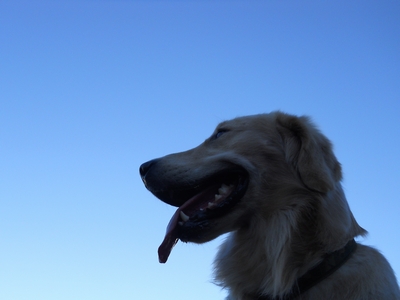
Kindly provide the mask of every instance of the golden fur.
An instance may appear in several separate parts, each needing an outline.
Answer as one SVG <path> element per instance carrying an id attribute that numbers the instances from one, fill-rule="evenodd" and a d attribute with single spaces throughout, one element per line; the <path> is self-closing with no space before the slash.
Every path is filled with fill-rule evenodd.
<path id="1" fill-rule="evenodd" d="M 365 235 L 366 231 L 358 225 L 349 207 L 340 183 L 342 176 L 341 167 L 333 153 L 330 141 L 316 129 L 307 117 L 298 117 L 278 112 L 242 117 L 220 123 L 212 136 L 199 146 L 189 151 L 166 156 L 141 169 L 142 177 L 147 187 L 158 196 L 156 186 L 173 187 L 197 182 L 233 165 L 244 169 L 248 175 L 248 184 L 246 192 L 237 204 L 228 212 L 211 221 L 210 228 L 186 241 L 201 243 L 211 240 L 224 233 L 231 232 L 220 248 L 215 260 L 215 282 L 230 291 L 229 300 L 253 300 L 258 298 L 254 295 L 269 295 L 273 297 L 282 297 L 290 291 L 297 279 L 321 261 L 324 254 L 332 252 L 345 246 L 347 242 L 357 236 Z M 390 300 L 400 299 L 399 287 L 392 269 L 384 257 L 375 249 L 359 244 L 349 260 L 335 272 L 297 298 L 303 300 Z"/>

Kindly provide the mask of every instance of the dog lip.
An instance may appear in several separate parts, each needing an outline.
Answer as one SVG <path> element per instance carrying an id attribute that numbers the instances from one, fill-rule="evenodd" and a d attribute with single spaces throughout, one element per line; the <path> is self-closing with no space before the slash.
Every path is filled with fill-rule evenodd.
<path id="1" fill-rule="evenodd" d="M 167 260 L 172 249 L 179 240 L 179 220 L 182 219 L 182 213 L 188 218 L 187 221 L 191 218 L 182 211 L 186 208 L 191 204 L 199 199 L 212 196 L 215 190 L 215 186 L 213 186 L 187 200 L 185 204 L 178 208 L 172 217 L 167 227 L 165 236 L 163 241 L 161 245 L 159 246 L 158 251 L 159 259 L 160 263 L 165 263 Z"/>
<path id="2" fill-rule="evenodd" d="M 222 200 L 218 199 L 215 206 L 208 208 L 208 199 L 214 199 L 216 191 L 224 185 L 219 183 L 211 185 L 206 188 L 185 201 L 176 211 L 169 222 L 164 239 L 158 250 L 159 258 L 160 263 L 166 263 L 172 249 L 180 238 L 184 242 L 195 239 L 203 234 L 211 225 L 212 220 L 224 215 L 237 204 L 246 192 L 248 183 L 248 175 L 241 172 L 239 176 L 237 172 L 235 180 L 231 182 L 230 186 L 224 186 L 230 190 L 226 195 L 223 195 Z M 184 217 L 182 218 L 182 213 Z"/>
<path id="3" fill-rule="evenodd" d="M 241 200 L 245 193 L 247 189 L 248 183 L 248 177 L 241 177 L 235 184 L 233 189 L 223 200 L 218 202 L 210 208 L 202 210 L 197 210 L 193 213 L 192 211 L 190 214 L 190 218 L 182 223 L 179 227 L 179 238 L 183 241 L 190 241 L 193 237 L 200 236 L 205 229 L 213 219 L 216 219 L 226 214 Z M 212 204 L 214 203 L 209 203 L 208 208 Z M 185 207 L 181 208 L 185 210 Z"/>
<path id="4" fill-rule="evenodd" d="M 162 201 L 168 204 L 176 207 L 180 207 L 186 203 L 190 199 L 196 195 L 200 193 L 211 186 L 215 185 L 215 186 L 228 183 L 228 184 L 237 181 L 237 178 L 244 177 L 248 176 L 247 172 L 242 168 L 238 166 L 233 166 L 217 173 L 210 175 L 198 180 L 193 181 L 189 184 L 185 184 L 181 185 L 177 184 L 172 186 L 163 187 L 157 190 L 147 187 L 154 195 Z"/>

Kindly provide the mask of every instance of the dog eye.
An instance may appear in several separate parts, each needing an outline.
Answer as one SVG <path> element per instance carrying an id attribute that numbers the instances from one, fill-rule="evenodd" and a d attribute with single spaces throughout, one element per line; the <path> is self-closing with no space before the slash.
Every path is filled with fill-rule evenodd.
<path id="1" fill-rule="evenodd" d="M 218 139 L 220 137 L 229 130 L 225 129 L 220 129 L 220 131 L 219 129 L 215 135 L 214 134 L 214 139 Z"/>

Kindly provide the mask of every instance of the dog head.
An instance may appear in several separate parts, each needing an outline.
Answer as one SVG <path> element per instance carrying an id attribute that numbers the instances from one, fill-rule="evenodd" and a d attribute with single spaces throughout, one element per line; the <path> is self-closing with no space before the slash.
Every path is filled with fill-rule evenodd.
<path id="1" fill-rule="evenodd" d="M 333 230 L 343 240 L 360 232 L 357 228 L 340 187 L 341 167 L 333 153 L 331 144 L 328 139 L 319 132 L 306 117 L 296 117 L 278 112 L 274 113 L 242 117 L 220 123 L 210 137 L 197 147 L 188 151 L 169 155 L 143 164 L 140 168 L 141 177 L 147 189 L 164 202 L 179 207 L 169 223 L 165 238 L 159 249 L 160 262 L 166 262 L 172 248 L 179 239 L 185 242 L 203 243 L 211 240 L 224 233 L 247 228 L 256 220 L 266 220 L 277 214 L 286 213 L 291 215 L 290 222 L 298 222 L 299 216 L 308 215 L 302 229 L 302 237 L 307 236 L 315 243 L 326 244 L 337 238 L 328 233 Z M 321 220 L 320 209 L 332 210 L 333 205 L 338 213 L 345 213 L 348 219 L 342 219 L 342 230 L 333 222 L 338 216 Z M 329 241 L 322 241 L 319 236 L 323 230 Z M 327 201 L 332 203 L 321 203 L 322 199 Z M 339 198 L 339 203 L 333 203 Z M 325 226 L 320 226 L 323 221 Z"/>

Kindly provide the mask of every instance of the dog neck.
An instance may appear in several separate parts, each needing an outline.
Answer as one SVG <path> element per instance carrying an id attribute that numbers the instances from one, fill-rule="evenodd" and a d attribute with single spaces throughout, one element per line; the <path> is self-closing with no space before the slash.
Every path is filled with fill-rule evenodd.
<path id="1" fill-rule="evenodd" d="M 261 300 L 291 300 L 302 294 L 326 278 L 333 273 L 343 265 L 350 257 L 352 253 L 356 250 L 357 244 L 353 238 L 343 248 L 333 252 L 325 255 L 323 261 L 313 268 L 306 273 L 297 280 L 295 284 L 292 288 L 290 292 L 282 297 L 272 297 L 268 295 L 256 295 L 251 298 Z"/>

